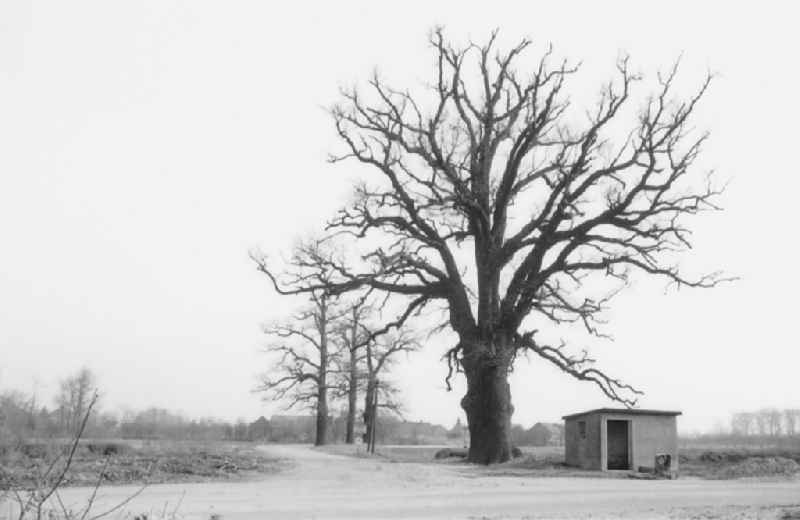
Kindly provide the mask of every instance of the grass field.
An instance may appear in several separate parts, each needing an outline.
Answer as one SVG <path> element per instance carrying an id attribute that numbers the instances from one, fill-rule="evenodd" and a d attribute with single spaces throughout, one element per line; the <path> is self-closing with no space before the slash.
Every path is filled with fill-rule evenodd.
<path id="1" fill-rule="evenodd" d="M 418 462 L 422 463 L 436 461 L 435 456 L 438 451 L 445 449 L 462 449 L 462 446 L 454 445 L 377 445 L 375 456 L 382 457 L 394 462 Z M 564 446 L 552 446 L 534 447 L 520 447 L 524 456 L 520 458 L 529 461 L 535 460 L 553 465 L 563 464 L 564 458 Z M 330 453 L 362 457 L 368 456 L 365 445 L 352 445 L 336 444 L 319 448 Z"/>
<path id="2" fill-rule="evenodd" d="M 81 442 L 63 484 L 70 486 L 95 485 L 99 479 L 103 485 L 181 482 L 195 482 L 242 479 L 261 474 L 274 473 L 282 468 L 283 462 L 266 456 L 249 443 L 176 441 L 164 441 L 116 440 L 85 440 Z M 34 441 L 15 445 L 0 446 L 0 483 L 7 487 L 27 487 L 32 485 L 59 453 L 63 453 L 67 445 L 66 441 Z"/>
<path id="3" fill-rule="evenodd" d="M 771 449 L 735 448 L 694 448 L 680 450 L 680 471 L 682 475 L 711 479 L 762 478 L 794 478 L 800 475 L 800 449 Z"/>
<path id="4" fill-rule="evenodd" d="M 752 449 L 721 447 L 680 449 L 680 476 L 719 480 L 746 478 L 764 478 L 793 479 L 800 476 L 800 450 L 772 449 Z M 506 463 L 486 468 L 485 474 L 503 476 L 560 477 L 591 477 L 626 478 L 625 474 L 588 471 L 564 466 L 564 446 L 549 446 L 545 447 L 521 447 L 523 456 Z M 396 446 L 377 446 L 375 456 L 394 462 L 412 462 L 419 463 L 434 462 L 436 452 L 445 448 L 458 448 L 458 446 L 417 446 L 400 445 Z M 331 445 L 320 449 L 330 453 L 360 457 L 368 457 L 365 445 Z M 441 462 L 447 463 L 457 462 L 461 459 L 449 458 Z"/>
<path id="5" fill-rule="evenodd" d="M 440 445 L 377 445 L 375 455 L 386 459 L 393 462 L 429 462 L 434 461 L 434 454 L 441 449 L 454 446 Z M 350 445 L 339 444 L 327 446 L 323 449 L 327 452 L 344 455 L 348 455 L 360 457 L 364 457 L 368 456 L 365 445 Z"/>
<path id="6" fill-rule="evenodd" d="M 103 485 L 186 482 L 234 481 L 277 472 L 287 467 L 288 462 L 265 455 L 249 443 L 135 440 L 88 440 L 81 443 L 65 482 L 69 486 L 94 485 L 100 477 Z M 768 478 L 793 479 L 800 476 L 800 450 L 721 448 L 685 448 L 680 450 L 680 476 L 710 479 Z M 15 446 L 0 446 L 0 484 L 4 487 L 23 487 L 32 485 L 37 477 L 65 444 L 57 442 L 34 441 Z M 522 447 L 523 456 L 503 464 L 484 469 L 487 475 L 505 476 L 510 475 L 537 477 L 570 476 L 606 476 L 598 472 L 588 472 L 564 466 L 564 447 Z M 388 445 L 377 447 L 376 456 L 388 462 L 405 463 L 435 463 L 435 453 L 444 448 L 460 448 L 460 446 L 430 446 Z M 320 449 L 329 453 L 359 457 L 370 457 L 364 445 L 330 445 Z M 438 463 L 458 463 L 461 459 L 451 458 Z"/>

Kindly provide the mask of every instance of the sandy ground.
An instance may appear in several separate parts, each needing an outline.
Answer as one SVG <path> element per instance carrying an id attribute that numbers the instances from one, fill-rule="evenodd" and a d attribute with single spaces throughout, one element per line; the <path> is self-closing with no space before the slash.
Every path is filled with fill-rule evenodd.
<path id="1" fill-rule="evenodd" d="M 593 478 L 544 478 L 491 476 L 468 466 L 444 464 L 394 463 L 381 460 L 349 457 L 321 452 L 305 446 L 269 446 L 261 448 L 270 455 L 294 461 L 286 471 L 251 482 L 154 485 L 148 488 L 128 506 L 128 511 L 151 513 L 150 518 L 158 517 L 162 511 L 171 511 L 180 500 L 179 512 L 182 518 L 207 518 L 216 513 L 224 519 L 499 519 L 556 518 L 782 518 L 790 511 L 800 515 L 800 481 L 713 481 L 693 480 L 657 481 Z M 99 510 L 132 492 L 132 487 L 102 488 L 95 510 Z M 85 488 L 66 489 L 62 496 L 68 504 L 79 504 L 89 492 Z"/>

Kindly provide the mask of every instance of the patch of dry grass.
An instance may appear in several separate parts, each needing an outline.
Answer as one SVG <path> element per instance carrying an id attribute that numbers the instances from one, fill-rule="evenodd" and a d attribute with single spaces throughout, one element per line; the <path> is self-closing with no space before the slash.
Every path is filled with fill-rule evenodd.
<path id="1" fill-rule="evenodd" d="M 741 449 L 707 450 L 682 450 L 680 457 L 680 471 L 682 475 L 692 476 L 709 479 L 766 478 L 795 478 L 800 476 L 800 450 L 781 450 L 771 449 L 763 450 Z"/>
<path id="2" fill-rule="evenodd" d="M 64 481 L 65 486 L 95 485 L 99 478 L 102 485 L 117 485 L 151 483 L 190 482 L 242 479 L 260 474 L 274 473 L 284 467 L 287 462 L 265 456 L 248 443 L 150 441 L 149 442 L 116 440 L 102 442 L 82 441 Z M 60 441 L 27 443 L 0 450 L 0 482 L 9 487 L 29 487 L 35 485 L 37 477 L 65 444 Z"/>
<path id="3" fill-rule="evenodd" d="M 446 447 L 439 445 L 434 446 L 428 445 L 377 445 L 375 454 L 369 454 L 366 450 L 366 445 L 360 444 L 333 444 L 325 446 L 315 448 L 316 449 L 333 454 L 365 458 L 376 457 L 391 462 L 422 463 L 435 461 L 435 452 Z"/>

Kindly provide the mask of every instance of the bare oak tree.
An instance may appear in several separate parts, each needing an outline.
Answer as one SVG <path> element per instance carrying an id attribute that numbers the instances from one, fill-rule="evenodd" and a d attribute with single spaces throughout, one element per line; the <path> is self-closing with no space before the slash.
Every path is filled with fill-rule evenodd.
<path id="1" fill-rule="evenodd" d="M 716 273 L 691 279 L 677 268 L 676 257 L 691 246 L 687 218 L 715 206 L 718 190 L 707 175 L 697 176 L 693 166 L 708 135 L 694 132 L 691 117 L 712 79 L 707 77 L 695 94 L 682 101 L 674 95 L 677 65 L 658 78 L 658 88 L 628 117 L 633 88 L 643 79 L 631 70 L 628 58 L 618 61 L 616 79 L 604 85 L 594 108 L 575 114 L 564 89 L 578 68 L 565 61 L 554 63 L 549 49 L 529 70 L 518 70 L 531 43 L 526 39 L 506 52 L 496 51 L 496 32 L 485 45 L 453 46 L 439 29 L 429 39 L 436 60 L 431 85 L 421 94 L 390 86 L 375 74 L 367 92 L 344 89 L 342 102 L 330 111 L 345 151 L 330 160 L 358 162 L 375 175 L 356 187 L 356 199 L 327 223 L 330 234 L 351 235 L 368 250 L 360 262 L 331 261 L 332 280 L 302 289 L 335 293 L 370 288 L 399 298 L 406 303 L 392 325 L 399 327 L 433 301 L 445 305 L 448 324 L 459 339 L 448 355 L 450 369 L 464 372 L 468 390 L 461 403 L 467 415 L 471 441 L 468 460 L 484 464 L 509 460 L 512 408 L 508 375 L 519 352 L 532 353 L 578 380 L 593 382 L 608 398 L 632 407 L 641 392 L 598 368 L 585 352 L 578 355 L 563 342 L 552 344 L 537 334 L 542 323 L 579 324 L 590 334 L 604 338 L 603 315 L 612 296 L 625 286 L 631 271 L 662 277 L 677 286 L 712 287 L 722 280 Z"/>
<path id="2" fill-rule="evenodd" d="M 340 332 L 343 355 L 347 357 L 343 367 L 341 382 L 342 392 L 347 398 L 347 414 L 346 419 L 345 442 L 349 444 L 355 443 L 355 423 L 358 406 L 358 396 L 359 388 L 363 387 L 364 376 L 362 368 L 364 357 L 362 352 L 367 344 L 372 340 L 370 336 L 371 332 L 367 329 L 366 324 L 374 311 L 365 297 L 361 297 L 352 303 L 343 317 L 343 322 Z"/>
<path id="3" fill-rule="evenodd" d="M 341 354 L 340 359 L 342 366 L 338 371 L 340 380 L 338 396 L 347 398 L 347 409 L 345 439 L 346 444 L 355 442 L 355 421 L 358 410 L 358 396 L 360 391 L 364 391 L 364 401 L 363 416 L 368 436 L 374 424 L 370 408 L 378 392 L 380 407 L 397 412 L 401 408 L 397 399 L 398 389 L 390 381 L 384 380 L 378 385 L 379 375 L 385 375 L 399 353 L 415 350 L 420 346 L 409 329 L 394 331 L 377 325 L 380 321 L 380 304 L 370 297 L 372 291 L 368 291 L 348 304 L 342 304 L 348 309 L 342 313 L 340 335 Z"/>
<path id="4" fill-rule="evenodd" d="M 366 389 L 365 389 L 363 417 L 366 430 L 365 439 L 371 439 L 378 419 L 377 414 L 378 410 L 373 407 L 373 403 L 378 403 L 377 409 L 383 408 L 394 412 L 399 412 L 400 406 L 396 399 L 397 389 L 391 382 L 383 377 L 387 372 L 396 359 L 397 355 L 403 352 L 411 352 L 420 348 L 420 343 L 408 329 L 403 329 L 384 334 L 377 334 L 372 330 L 367 336 L 368 340 L 363 345 L 363 360 L 365 368 Z"/>
<path id="5" fill-rule="evenodd" d="M 316 420 L 315 445 L 326 445 L 328 429 L 328 396 L 335 383 L 330 377 L 337 351 L 332 342 L 341 313 L 335 307 L 335 300 L 324 287 L 332 281 L 330 268 L 331 260 L 322 246 L 314 241 L 297 246 L 284 272 L 278 276 L 269 269 L 263 256 L 253 255 L 261 271 L 269 277 L 275 290 L 281 295 L 290 295 L 302 293 L 308 297 L 307 305 L 287 320 L 266 326 L 263 331 L 273 340 L 266 350 L 279 356 L 273 367 L 261 376 L 261 382 L 256 390 L 265 393 L 265 399 L 275 399 L 285 401 L 288 409 L 299 405 L 315 409 Z M 310 291 L 301 291 L 310 284 L 321 288 Z"/>

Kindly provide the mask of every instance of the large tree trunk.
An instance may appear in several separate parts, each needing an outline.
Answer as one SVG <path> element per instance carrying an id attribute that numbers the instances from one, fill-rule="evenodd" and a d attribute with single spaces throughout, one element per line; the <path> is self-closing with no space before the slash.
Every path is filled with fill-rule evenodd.
<path id="1" fill-rule="evenodd" d="M 465 355 L 462 362 L 467 381 L 467 392 L 461 402 L 461 406 L 466 411 L 470 436 L 468 460 L 475 463 L 486 464 L 505 462 L 511 458 L 511 417 L 513 413 L 508 376 L 511 360 L 510 346 L 502 342 L 493 346 L 488 342 L 474 341 L 465 350 Z"/>
<path id="2" fill-rule="evenodd" d="M 348 388 L 348 406 L 346 428 L 346 435 L 345 442 L 348 444 L 354 444 L 354 430 L 357 407 L 357 387 L 358 383 L 357 364 L 357 354 L 355 349 L 351 347 L 350 354 L 349 387 Z"/>

